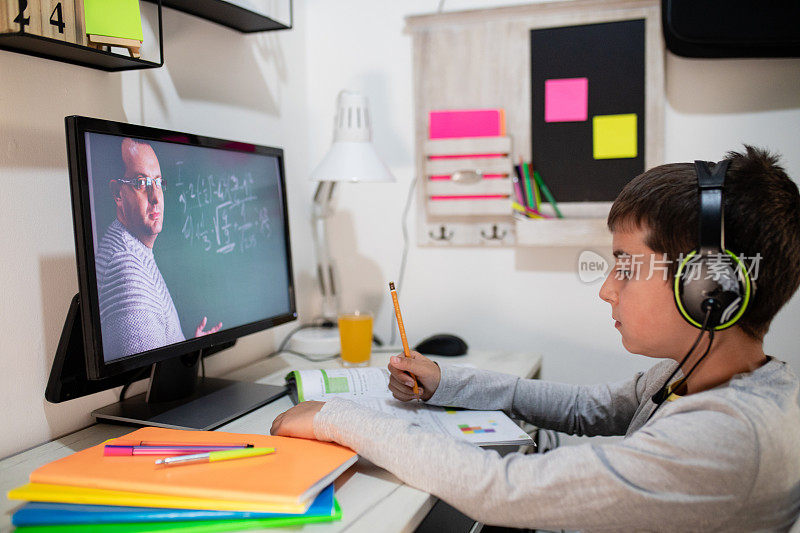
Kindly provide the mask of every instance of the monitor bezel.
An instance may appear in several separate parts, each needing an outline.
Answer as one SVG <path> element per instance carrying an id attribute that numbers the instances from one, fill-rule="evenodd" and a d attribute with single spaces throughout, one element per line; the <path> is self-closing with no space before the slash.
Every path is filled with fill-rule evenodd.
<path id="1" fill-rule="evenodd" d="M 81 116 L 67 116 L 65 120 L 78 279 L 82 303 L 81 307 L 87 376 L 90 379 L 101 379 L 232 341 L 240 337 L 295 320 L 297 316 L 286 192 L 283 149 L 279 148 L 106 120 Z M 281 196 L 290 307 L 289 312 L 220 331 L 216 333 L 105 362 L 103 353 L 96 271 L 86 147 L 86 133 L 97 133 L 224 150 L 242 153 L 252 153 L 277 157 L 279 170 L 279 185 Z"/>

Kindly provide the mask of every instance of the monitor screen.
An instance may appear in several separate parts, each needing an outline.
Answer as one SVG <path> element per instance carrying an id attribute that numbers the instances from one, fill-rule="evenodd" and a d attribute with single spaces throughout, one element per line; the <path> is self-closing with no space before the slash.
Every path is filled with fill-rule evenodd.
<path id="1" fill-rule="evenodd" d="M 101 377 L 223 342 L 296 318 L 284 187 L 282 150 L 79 117 L 75 138 L 77 154 L 71 170 L 76 222 L 81 290 L 84 300 L 84 343 L 95 345 L 86 367 L 91 377 Z"/>

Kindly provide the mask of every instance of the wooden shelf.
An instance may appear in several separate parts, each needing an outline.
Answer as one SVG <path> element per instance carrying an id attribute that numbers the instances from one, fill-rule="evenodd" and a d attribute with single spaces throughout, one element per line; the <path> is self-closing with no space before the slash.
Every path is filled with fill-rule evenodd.
<path id="1" fill-rule="evenodd" d="M 527 219 L 515 218 L 515 223 L 517 239 L 517 246 L 570 246 L 574 247 L 589 246 L 595 246 L 606 247 L 611 245 L 612 237 L 607 227 L 607 218 L 611 202 L 587 202 L 585 203 L 568 203 L 560 204 L 560 209 L 566 218 L 540 219 Z M 554 216 L 555 214 L 550 205 L 543 205 L 541 208 L 543 213 Z"/>
<path id="2" fill-rule="evenodd" d="M 605 219 L 600 218 L 594 219 L 566 219 L 528 220 L 516 220 L 516 228 L 517 246 L 611 246 L 611 234 L 607 228 Z"/>
<path id="3" fill-rule="evenodd" d="M 67 40 L 57 39 L 42 35 L 28 31 L 14 31 L 0 34 L 0 49 L 107 71 L 117 71 L 156 68 L 163 66 L 164 60 L 161 0 L 153 0 L 157 10 L 158 61 L 131 57 L 126 51 L 125 54 L 101 50 L 73 42 L 74 38 L 74 32 L 82 33 L 83 42 L 86 43 L 85 27 L 82 22 L 69 27 L 68 31 L 73 37 Z"/>
<path id="4" fill-rule="evenodd" d="M 95 49 L 27 33 L 16 32 L 0 34 L 0 49 L 21 53 L 107 71 L 117 71 L 139 69 L 157 68 L 163 66 L 163 52 L 160 61 L 156 62 L 129 57 L 119 54 Z"/>
<path id="5" fill-rule="evenodd" d="M 222 0 L 161 0 L 162 5 L 209 20 L 228 27 L 245 33 L 291 29 L 293 16 L 292 11 L 292 0 L 289 0 L 290 16 L 290 24 L 286 25 L 269 17 Z M 154 2 L 158 0 L 146 0 Z"/>

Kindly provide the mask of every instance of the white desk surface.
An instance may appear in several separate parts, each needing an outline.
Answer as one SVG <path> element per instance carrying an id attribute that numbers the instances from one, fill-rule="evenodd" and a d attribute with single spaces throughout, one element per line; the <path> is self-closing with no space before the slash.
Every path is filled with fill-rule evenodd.
<path id="1" fill-rule="evenodd" d="M 394 475 L 361 458 L 336 481 L 335 493 L 343 511 L 342 521 L 305 525 L 301 530 L 324 533 L 342 531 L 372 533 L 380 523 L 380 531 L 414 531 L 435 503 L 435 497 L 404 484 Z M 10 516 L 23 502 L 9 500 L 4 496 L 8 491 L 27 482 L 31 471 L 49 462 L 132 431 L 132 426 L 95 424 L 84 429 L 12 456 L 0 461 L 0 513 L 0 531 L 11 530 Z M 541 357 L 533 354 L 496 351 L 473 351 L 466 355 L 457 357 L 430 357 L 439 362 L 464 364 L 525 377 L 534 377 L 540 369 Z M 284 376 L 291 370 L 340 367 L 338 360 L 314 363 L 286 352 L 269 359 L 258 361 L 223 377 L 270 384 L 284 384 Z M 275 416 L 293 406 L 287 395 L 219 428 L 224 431 L 231 432 L 267 434 Z M 373 353 L 371 362 L 372 366 L 386 366 L 391 353 Z M 262 531 L 286 531 L 285 527 Z"/>

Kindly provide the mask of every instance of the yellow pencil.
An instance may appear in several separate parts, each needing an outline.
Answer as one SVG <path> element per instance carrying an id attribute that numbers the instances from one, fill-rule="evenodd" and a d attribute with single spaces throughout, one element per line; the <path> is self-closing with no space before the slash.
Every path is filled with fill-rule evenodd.
<path id="1" fill-rule="evenodd" d="M 406 357 L 410 357 L 410 352 L 402 318 L 397 295 L 395 288 L 394 282 L 390 282 L 389 286 L 392 298 L 397 321 L 401 338 L 405 358 Z M 413 380 L 413 391 L 415 395 L 419 395 L 419 390 L 416 378 L 413 374 L 409 373 L 409 374 Z"/>

